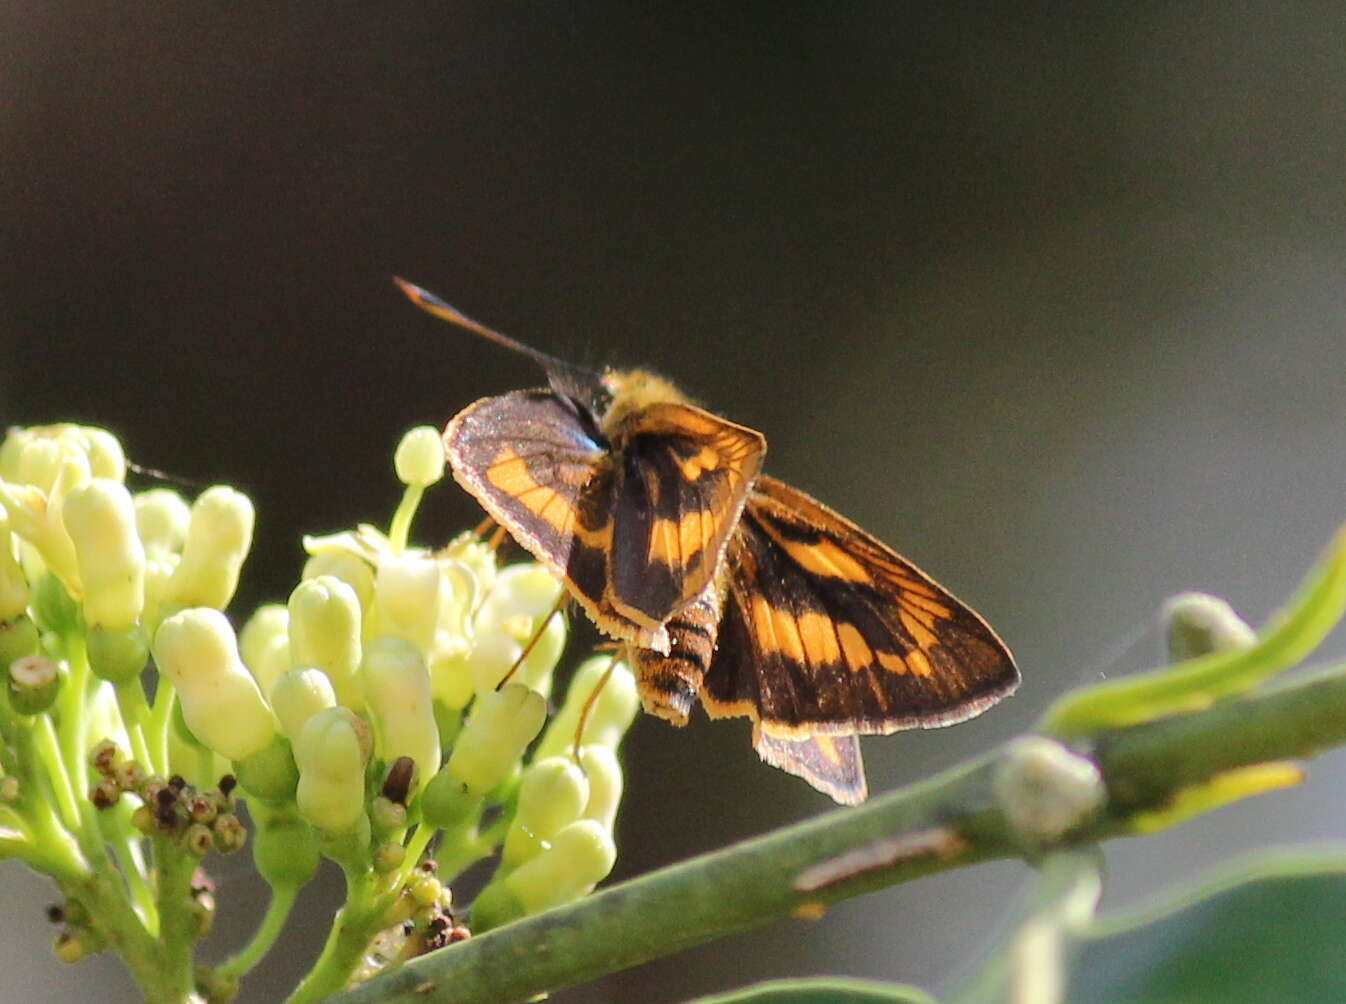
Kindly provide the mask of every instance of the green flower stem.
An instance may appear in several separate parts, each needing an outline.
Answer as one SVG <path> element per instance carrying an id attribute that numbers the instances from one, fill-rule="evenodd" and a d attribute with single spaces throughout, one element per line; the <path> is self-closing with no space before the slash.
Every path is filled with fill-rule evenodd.
<path id="1" fill-rule="evenodd" d="M 146 879 L 146 865 L 137 840 L 133 839 L 129 821 L 129 810 L 124 801 L 116 807 L 96 813 L 103 840 L 111 849 L 118 868 L 127 885 L 131 900 L 147 931 L 153 935 L 158 935 L 159 918 L 153 892 Z"/>
<path id="2" fill-rule="evenodd" d="M 86 735 L 87 711 L 91 673 L 88 662 L 84 636 L 76 631 L 63 635 L 69 670 L 69 677 L 58 696 L 59 722 L 58 731 L 63 760 L 70 777 L 70 783 L 77 791 L 84 792 L 88 787 L 87 740 Z"/>
<path id="3" fill-rule="evenodd" d="M 406 486 L 401 499 L 391 521 L 389 532 L 389 540 L 394 554 L 400 554 L 406 549 L 411 524 L 424 493 L 424 487 L 413 484 Z"/>
<path id="4" fill-rule="evenodd" d="M 1113 681 L 1067 695 L 1051 707 L 1041 723 L 1045 732 L 1061 736 L 1084 734 L 1106 727 L 1134 724 L 1177 712 L 1199 710 L 1219 698 L 1241 693 L 1297 663 L 1315 649 L 1346 613 L 1346 528 L 1341 529 L 1288 604 L 1271 619 L 1252 648 L 1218 651 L 1166 668 Z"/>
<path id="5" fill-rule="evenodd" d="M 151 773 L 166 773 L 167 760 L 160 761 L 155 758 L 149 747 L 143 726 L 150 717 L 150 709 L 139 677 L 115 686 L 118 707 L 132 746 L 132 755 Z"/>
<path id="6" fill-rule="evenodd" d="M 217 968 L 216 973 L 223 981 L 230 982 L 243 978 L 267 954 L 281 933 L 295 903 L 299 889 L 297 885 L 277 885 L 272 887 L 270 900 L 263 918 L 253 936 L 246 946 Z"/>
<path id="7" fill-rule="evenodd" d="M 162 677 L 157 678 L 155 698 L 145 725 L 146 739 L 153 752 L 156 764 L 167 773 L 169 768 L 168 739 L 168 731 L 171 726 L 173 708 L 176 700 L 176 690 Z"/>
<path id="8" fill-rule="evenodd" d="M 383 920 L 396 895 L 388 891 L 388 881 L 380 876 L 346 869 L 347 897 L 345 905 L 336 913 L 333 925 L 318 961 L 287 1000 L 287 1004 L 303 1004 L 338 992 L 345 987 L 373 937 L 383 926 Z"/>
<path id="9" fill-rule="evenodd" d="M 420 859 L 437 831 L 434 827 L 422 823 L 415 828 L 406 844 L 404 857 L 402 865 L 397 869 L 394 884 L 398 887 L 403 885 L 420 863 Z"/>
<path id="10" fill-rule="evenodd" d="M 80 824 L 81 812 L 78 798 L 75 793 L 60 749 L 56 732 L 50 717 L 46 713 L 33 717 L 31 727 L 19 729 L 20 758 L 24 763 L 32 765 L 43 764 L 46 768 L 46 775 L 50 783 L 63 826 L 73 832 Z"/>
<path id="11" fill-rule="evenodd" d="M 172 966 L 165 956 L 162 944 L 148 933 L 126 899 L 124 888 L 115 873 L 101 871 L 87 874 L 78 879 L 60 881 L 61 890 L 66 897 L 83 905 L 97 930 L 120 955 L 147 1001 L 157 1004 L 177 1004 L 186 1000 L 193 989 L 189 964 L 187 968 L 187 983 L 181 981 L 181 967 Z"/>
<path id="12" fill-rule="evenodd" d="M 185 1001 L 194 988 L 194 947 L 198 934 L 196 918 L 192 908 L 191 880 L 199 862 L 197 858 L 166 838 L 159 837 L 152 841 L 157 874 L 157 914 L 159 918 L 158 945 L 161 958 L 159 964 L 163 971 L 160 981 L 164 1001 Z M 147 989 L 142 981 L 141 990 Z"/>
<path id="13" fill-rule="evenodd" d="M 655 872 L 599 892 L 575 903 L 518 921 L 407 964 L 336 998 L 344 1004 L 379 1001 L 505 1002 L 564 987 L 796 913 L 808 915 L 833 902 L 902 881 L 988 859 L 1037 854 L 1041 849 L 1023 847 L 994 798 L 991 781 L 1000 754 L 992 754 L 854 809 L 840 810 Z M 1229 770 L 1271 760 L 1306 757 L 1346 741 L 1346 667 L 1345 663 L 1301 680 L 1215 705 L 1200 712 L 1105 732 L 1088 744 L 1102 770 L 1110 798 L 1103 810 L 1072 833 L 1072 842 L 1087 843 L 1128 833 L 1130 816 L 1149 811 Z M 837 869 L 834 880 L 800 893 L 794 886 L 803 872 L 838 860 L 860 863 Z M 954 835 L 942 853 L 929 853 L 929 841 L 911 843 L 925 853 L 901 853 L 901 837 L 927 833 Z"/>

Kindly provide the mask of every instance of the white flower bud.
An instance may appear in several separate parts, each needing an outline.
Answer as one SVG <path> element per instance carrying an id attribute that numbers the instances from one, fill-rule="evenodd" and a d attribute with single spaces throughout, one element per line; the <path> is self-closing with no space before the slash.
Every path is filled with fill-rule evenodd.
<path id="1" fill-rule="evenodd" d="M 449 775 L 462 782 L 472 795 L 484 795 L 502 781 L 518 761 L 528 744 L 537 736 L 546 718 L 546 700 L 540 695 L 522 684 L 509 684 L 500 690 L 478 697 L 470 717 L 456 740 L 447 768 Z"/>
<path id="2" fill-rule="evenodd" d="M 312 579 L 327 575 L 342 580 L 354 590 L 363 612 L 368 613 L 374 596 L 374 572 L 369 562 L 351 553 L 335 549 L 322 551 L 311 556 L 305 564 L 301 579 Z"/>
<path id="3" fill-rule="evenodd" d="M 63 512 L 64 525 L 74 545 L 83 592 L 85 620 L 91 625 L 117 628 L 129 626 L 139 618 L 144 604 L 145 553 L 136 530 L 134 507 L 129 493 L 120 482 L 96 477 L 67 495 Z"/>
<path id="4" fill-rule="evenodd" d="M 579 741 L 581 745 L 601 744 L 614 748 L 619 744 L 640 706 L 640 699 L 633 675 L 625 663 L 617 662 L 590 708 Z M 585 661 L 576 670 L 560 712 L 553 718 L 535 754 L 538 758 L 566 754 L 576 744 L 576 734 L 585 704 L 601 682 L 611 663 L 611 656 L 599 655 Z"/>
<path id="5" fill-rule="evenodd" d="M 363 677 L 365 701 L 374 721 L 378 751 L 383 759 L 390 762 L 402 756 L 410 757 L 415 764 L 419 786 L 425 786 L 439 769 L 441 752 L 437 725 L 434 717 L 429 674 L 420 649 L 404 639 L 393 636 L 381 636 L 366 644 L 361 671 Z"/>
<path id="6" fill-rule="evenodd" d="M 191 510 L 185 499 L 178 492 L 165 488 L 158 488 L 135 494 L 133 498 L 137 531 L 145 547 L 175 553 L 180 552 L 184 545 L 190 521 Z"/>
<path id="7" fill-rule="evenodd" d="M 253 613 L 244 624 L 238 635 L 240 654 L 245 664 L 254 671 L 263 651 L 272 639 L 278 636 L 284 637 L 288 644 L 288 633 L 290 616 L 288 606 L 277 603 L 267 603 L 256 608 Z"/>
<path id="8" fill-rule="evenodd" d="M 584 819 L 567 825 L 554 836 L 548 849 L 527 861 L 504 879 L 504 884 L 514 895 L 527 913 L 534 913 L 569 902 L 588 892 L 598 882 L 608 875 L 616 861 L 616 847 L 608 830 L 593 820 Z"/>
<path id="9" fill-rule="evenodd" d="M 242 564 L 251 544 L 254 522 L 254 508 L 247 496 L 227 486 L 214 486 L 203 492 L 192 506 L 190 522 L 181 560 L 174 573 L 166 600 L 183 606 L 226 607 L 236 588 Z"/>
<path id="10" fill-rule="evenodd" d="M 364 782 L 365 756 L 353 716 L 347 709 L 331 708 L 313 715 L 305 726 L 294 746 L 295 759 L 300 771 L 296 800 L 299 812 L 310 823 L 333 834 L 345 833 L 356 826 L 364 811 Z"/>
<path id="11" fill-rule="evenodd" d="M 197 608 L 180 611 L 160 624 L 152 646 L 159 671 L 177 689 L 185 721 L 197 739 L 205 746 L 230 759 L 239 760 L 265 747 L 275 735 L 275 721 L 255 682 L 239 657 L 235 635 L 223 613 L 211 608 Z"/>
<path id="12" fill-rule="evenodd" d="M 355 591 L 342 580 L 329 576 L 301 581 L 289 598 L 289 644 L 292 663 L 297 666 L 314 666 L 324 671 L 330 680 L 340 703 L 354 710 L 363 708 L 363 697 L 358 674 L 361 658 L 361 608 Z"/>
<path id="13" fill-rule="evenodd" d="M 0 506 L 0 623 L 10 623 L 25 613 L 29 601 L 30 591 L 29 583 L 15 555 L 15 541 L 9 530 L 6 511 Z"/>
<path id="14" fill-rule="evenodd" d="M 552 757 L 534 763 L 524 773 L 520 789 L 516 814 L 507 832 L 502 851 L 502 863 L 508 868 L 514 868 L 542 852 L 560 829 L 580 818 L 590 797 L 590 786 L 584 772 L 567 757 Z"/>
<path id="15" fill-rule="evenodd" d="M 413 642 L 426 651 L 433 645 L 436 632 L 441 579 L 439 566 L 435 560 L 426 556 L 407 553 L 402 555 L 385 554 L 380 556 L 375 577 L 375 607 L 377 614 L 377 629 L 380 633 L 397 635 Z"/>
<path id="16" fill-rule="evenodd" d="M 81 426 L 76 428 L 76 436 L 80 441 L 88 461 L 92 477 L 112 480 L 120 483 L 125 481 L 126 461 L 122 445 L 114 435 L 106 430 L 97 427 Z"/>
<path id="17" fill-rule="evenodd" d="M 613 747 L 602 744 L 588 744 L 580 749 L 579 763 L 589 783 L 589 798 L 582 815 L 599 823 L 612 832 L 622 795 L 624 782 L 621 767 Z"/>
<path id="18" fill-rule="evenodd" d="M 435 483 L 443 477 L 445 457 L 441 434 L 435 429 L 425 425 L 409 430 L 402 438 L 395 452 L 395 468 L 397 476 L 404 484 L 425 487 Z"/>
<path id="19" fill-rule="evenodd" d="M 319 712 L 337 705 L 337 699 L 329 678 L 320 669 L 309 667 L 291 669 L 281 674 L 269 691 L 270 703 L 280 722 L 282 730 L 291 741 L 297 741 L 309 719 Z"/>

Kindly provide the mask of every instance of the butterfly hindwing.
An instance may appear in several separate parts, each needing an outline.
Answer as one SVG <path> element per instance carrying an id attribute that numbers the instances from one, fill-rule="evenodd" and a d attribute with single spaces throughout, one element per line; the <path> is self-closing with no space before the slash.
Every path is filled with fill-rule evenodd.
<path id="1" fill-rule="evenodd" d="M 855 805 L 864 801 L 868 794 L 858 736 L 854 735 L 813 735 L 798 737 L 774 735 L 759 723 L 754 725 L 752 745 L 764 762 L 804 779 L 816 789 L 828 795 L 840 804 Z"/>
<path id="2" fill-rule="evenodd" d="M 615 453 L 617 460 L 612 546 L 610 554 L 612 602 L 617 611 L 642 627 L 658 627 L 705 588 L 712 579 L 728 541 L 737 524 L 750 487 L 759 472 L 766 444 L 761 434 L 684 403 L 662 403 L 649 406 L 623 425 Z"/>
<path id="3" fill-rule="evenodd" d="M 726 557 L 729 571 L 717 653 L 703 685 L 703 702 L 712 715 L 749 715 L 777 736 L 892 732 L 900 729 L 951 724 L 972 717 L 1015 688 L 1020 678 L 1008 650 L 981 618 L 889 548 L 810 497 L 769 477 L 756 482 Z"/>

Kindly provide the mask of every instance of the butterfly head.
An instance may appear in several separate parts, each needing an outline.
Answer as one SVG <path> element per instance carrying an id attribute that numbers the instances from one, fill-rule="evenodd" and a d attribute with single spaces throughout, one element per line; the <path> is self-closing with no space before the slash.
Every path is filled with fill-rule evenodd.
<path id="1" fill-rule="evenodd" d="M 687 404 L 692 403 L 671 382 L 664 378 L 645 370 L 618 370 L 608 369 L 602 376 L 602 386 L 612 401 L 602 416 L 601 423 L 605 432 L 610 434 L 622 426 L 630 417 L 659 404 Z"/>

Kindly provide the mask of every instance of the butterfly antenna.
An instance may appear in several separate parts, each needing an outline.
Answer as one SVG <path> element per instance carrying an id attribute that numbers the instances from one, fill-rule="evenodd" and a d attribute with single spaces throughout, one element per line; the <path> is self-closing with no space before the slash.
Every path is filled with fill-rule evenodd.
<path id="1" fill-rule="evenodd" d="M 504 347 L 534 359 L 548 371 L 574 369 L 573 365 L 539 351 L 482 324 L 462 313 L 431 292 L 395 275 L 394 280 L 407 298 L 418 307 L 431 315 L 477 334 Z"/>

